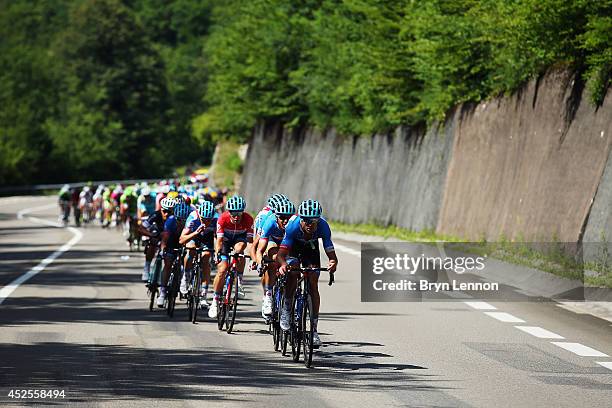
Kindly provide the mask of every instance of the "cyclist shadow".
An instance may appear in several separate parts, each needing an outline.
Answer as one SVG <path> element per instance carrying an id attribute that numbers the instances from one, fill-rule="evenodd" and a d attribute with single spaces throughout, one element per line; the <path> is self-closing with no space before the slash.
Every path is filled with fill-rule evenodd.
<path id="1" fill-rule="evenodd" d="M 388 363 L 384 362 L 372 361 L 374 359 L 394 359 L 392 355 L 380 352 L 363 350 L 363 348 L 374 347 L 384 347 L 384 345 L 379 343 L 361 342 L 328 342 L 323 344 L 316 352 L 316 366 L 320 368 L 325 368 L 337 370 L 357 371 L 360 370 L 385 370 L 390 371 L 419 370 L 428 369 L 426 367 L 410 364 Z M 329 335 L 326 333 L 320 332 L 322 336 Z"/>

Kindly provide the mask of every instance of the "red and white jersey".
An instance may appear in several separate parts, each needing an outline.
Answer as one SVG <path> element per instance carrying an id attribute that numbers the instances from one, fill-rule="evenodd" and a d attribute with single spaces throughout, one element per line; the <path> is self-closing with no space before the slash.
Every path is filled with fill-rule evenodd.
<path id="1" fill-rule="evenodd" d="M 238 223 L 232 223 L 229 212 L 225 211 L 220 217 L 217 222 L 217 237 L 220 238 L 226 237 L 231 238 L 246 233 L 247 239 L 251 239 L 254 235 L 253 230 L 253 225 L 254 221 L 252 216 L 245 212 Z"/>

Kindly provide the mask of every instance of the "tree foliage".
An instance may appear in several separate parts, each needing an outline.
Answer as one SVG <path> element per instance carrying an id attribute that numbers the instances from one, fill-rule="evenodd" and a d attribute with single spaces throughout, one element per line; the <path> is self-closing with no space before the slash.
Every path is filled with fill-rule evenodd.
<path id="1" fill-rule="evenodd" d="M 334 126 L 345 133 L 369 133 L 387 130 L 399 124 L 411 124 L 443 118 L 450 107 L 465 101 L 477 101 L 492 95 L 516 90 L 527 80 L 542 74 L 551 66 L 560 65 L 573 69 L 589 83 L 594 103 L 601 103 L 610 84 L 612 4 L 611 0 L 391 0 L 251 1 L 229 0 L 218 7 L 213 15 L 213 29 L 206 41 L 209 75 L 206 112 L 195 121 L 200 134 L 225 136 L 246 135 L 258 119 L 278 119 L 290 124 L 307 123 L 321 127 Z"/>
<path id="2" fill-rule="evenodd" d="M 192 136 L 191 121 L 204 110 L 202 103 L 206 80 L 202 49 L 203 38 L 209 29 L 210 4 L 204 1 L 180 0 L 161 2 L 150 0 L 129 1 L 113 0 L 0 0 L 0 109 L 0 183 L 7 184 L 161 175 L 179 164 L 210 159 L 212 147 L 201 147 Z"/>

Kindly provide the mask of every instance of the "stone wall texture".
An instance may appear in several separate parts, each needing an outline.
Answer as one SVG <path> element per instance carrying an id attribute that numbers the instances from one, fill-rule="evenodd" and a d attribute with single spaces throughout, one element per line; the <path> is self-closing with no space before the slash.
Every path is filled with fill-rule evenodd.
<path id="1" fill-rule="evenodd" d="M 283 192 L 297 203 L 306 197 L 320 200 L 327 218 L 349 223 L 373 223 L 398 226 L 414 230 L 430 230 L 474 240 L 483 238 L 494 240 L 501 238 L 568 242 L 609 240 L 612 235 L 612 98 L 609 94 L 601 106 L 595 107 L 588 102 L 588 94 L 568 71 L 552 71 L 541 78 L 530 82 L 514 95 L 492 99 L 482 103 L 461 105 L 448 115 L 446 122 L 432 126 L 427 130 L 402 127 L 387 135 L 361 136 L 340 136 L 333 130 L 319 131 L 311 128 L 287 130 L 279 123 L 261 124 L 254 130 L 245 162 L 241 191 L 253 212 L 263 206 L 267 197 L 274 192 Z"/>

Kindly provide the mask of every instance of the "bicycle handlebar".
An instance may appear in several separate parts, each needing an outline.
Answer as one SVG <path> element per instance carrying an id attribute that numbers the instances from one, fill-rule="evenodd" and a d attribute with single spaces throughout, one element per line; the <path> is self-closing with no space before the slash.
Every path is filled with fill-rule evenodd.
<path id="1" fill-rule="evenodd" d="M 333 286 L 331 285 L 335 282 L 334 275 L 335 272 L 329 271 L 328 268 L 314 267 L 300 267 L 292 269 L 291 268 L 288 272 L 298 273 L 309 272 L 329 272 L 330 276 L 329 283 L 328 281 L 328 286 Z"/>

